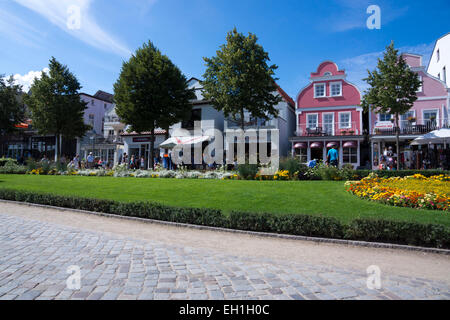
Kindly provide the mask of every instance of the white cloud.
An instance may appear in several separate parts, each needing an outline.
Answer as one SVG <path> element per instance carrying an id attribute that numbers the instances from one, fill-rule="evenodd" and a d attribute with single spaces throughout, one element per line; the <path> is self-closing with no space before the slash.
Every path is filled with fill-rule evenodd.
<path id="1" fill-rule="evenodd" d="M 99 26 L 89 10 L 92 0 L 13 0 L 17 3 L 39 14 L 64 31 L 84 42 L 92 46 L 106 51 L 110 51 L 122 56 L 128 56 L 132 53 L 126 46 L 109 34 Z M 80 18 L 81 23 L 79 29 L 68 29 L 68 21 L 72 14 L 68 11 L 71 6 L 77 6 L 80 10 Z"/>
<path id="2" fill-rule="evenodd" d="M 15 79 L 15 84 L 19 84 L 23 86 L 22 90 L 27 93 L 36 78 L 40 79 L 42 75 L 42 71 L 48 74 L 49 70 L 49 68 L 45 68 L 41 71 L 30 71 L 26 74 L 25 75 L 17 74 L 13 75 L 14 81 Z"/>
<path id="3" fill-rule="evenodd" d="M 11 40 L 30 47 L 41 47 L 43 34 L 41 31 L 36 29 L 22 19 L 7 11 L 0 9 L 0 35 L 1 35 Z"/>
<path id="4" fill-rule="evenodd" d="M 377 65 L 378 59 L 383 57 L 383 51 L 364 54 L 343 60 L 338 63 L 339 67 L 346 70 L 348 80 L 357 85 L 360 89 L 362 91 L 368 88 L 368 84 L 361 79 L 368 77 L 367 70 L 374 70 Z M 399 54 L 404 53 L 412 53 L 422 55 L 422 64 L 427 67 L 434 46 L 434 42 L 430 44 L 422 44 L 414 46 L 406 46 L 398 48 Z"/>

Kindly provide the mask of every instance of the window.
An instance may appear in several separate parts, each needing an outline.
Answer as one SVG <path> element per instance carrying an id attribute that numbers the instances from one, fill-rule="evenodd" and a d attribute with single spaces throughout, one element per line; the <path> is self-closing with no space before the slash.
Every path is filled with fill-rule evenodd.
<path id="1" fill-rule="evenodd" d="M 193 109 L 191 115 L 190 119 L 182 122 L 182 128 L 185 129 L 194 129 L 195 121 L 201 121 L 201 109 Z"/>
<path id="2" fill-rule="evenodd" d="M 438 110 L 424 110 L 423 113 L 424 124 L 427 125 L 429 124 L 436 125 L 438 116 Z"/>
<path id="3" fill-rule="evenodd" d="M 94 105 L 95 103 L 94 99 L 91 100 L 91 105 Z"/>
<path id="4" fill-rule="evenodd" d="M 114 130 L 109 130 L 108 133 L 109 136 L 114 136 Z"/>
<path id="5" fill-rule="evenodd" d="M 94 114 L 89 114 L 89 123 L 93 128 L 94 126 L 95 117 Z"/>
<path id="6" fill-rule="evenodd" d="M 105 103 L 104 105 L 104 109 L 107 109 L 107 104 Z"/>
<path id="7" fill-rule="evenodd" d="M 341 96 L 342 94 L 342 83 L 340 82 L 333 82 L 335 83 L 331 83 L 331 89 L 330 87 L 331 92 L 331 96 Z"/>
<path id="8" fill-rule="evenodd" d="M 307 149 L 295 149 L 295 155 L 299 158 L 300 162 L 304 163 L 307 162 Z"/>
<path id="9" fill-rule="evenodd" d="M 440 58 L 440 52 L 438 48 L 437 53 L 437 62 L 439 62 Z"/>
<path id="10" fill-rule="evenodd" d="M 400 116 L 400 127 L 404 127 L 408 125 L 408 124 L 416 121 L 412 121 L 415 119 L 415 111 L 413 110 L 411 111 L 409 111 L 404 114 Z"/>
<path id="11" fill-rule="evenodd" d="M 442 70 L 443 78 L 442 80 L 445 82 L 446 82 L 446 67 L 444 66 Z"/>
<path id="12" fill-rule="evenodd" d="M 333 74 L 330 72 L 326 72 L 325 71 L 324 76 L 330 76 Z"/>
<path id="13" fill-rule="evenodd" d="M 334 133 L 334 124 L 333 126 L 334 120 L 334 114 L 332 113 L 325 113 L 327 114 L 323 114 L 323 130 L 329 135 L 333 135 Z"/>
<path id="14" fill-rule="evenodd" d="M 379 114 L 379 121 L 390 121 L 391 119 L 391 114 Z"/>
<path id="15" fill-rule="evenodd" d="M 341 112 L 343 113 L 339 113 L 339 127 L 340 129 L 344 129 L 351 128 L 351 113 L 349 112 Z"/>
<path id="16" fill-rule="evenodd" d="M 343 148 L 343 163 L 357 163 L 357 148 Z"/>
<path id="17" fill-rule="evenodd" d="M 325 97 L 325 84 L 315 84 L 314 87 L 314 97 L 316 98 L 321 97 Z"/>
<path id="18" fill-rule="evenodd" d="M 419 80 L 421 83 L 421 84 L 417 91 L 415 92 L 422 92 L 423 88 L 423 77 L 421 76 L 419 76 Z"/>
<path id="19" fill-rule="evenodd" d="M 307 128 L 312 129 L 316 129 L 318 125 L 318 114 L 307 114 Z"/>

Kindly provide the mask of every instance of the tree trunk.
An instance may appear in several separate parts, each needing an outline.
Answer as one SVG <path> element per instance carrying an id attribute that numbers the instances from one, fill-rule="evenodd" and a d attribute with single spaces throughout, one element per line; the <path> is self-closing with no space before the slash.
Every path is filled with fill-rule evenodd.
<path id="1" fill-rule="evenodd" d="M 399 123 L 399 116 L 398 112 L 395 116 L 396 130 L 396 140 L 397 158 L 397 170 L 400 170 L 400 143 L 399 136 L 400 132 Z"/>

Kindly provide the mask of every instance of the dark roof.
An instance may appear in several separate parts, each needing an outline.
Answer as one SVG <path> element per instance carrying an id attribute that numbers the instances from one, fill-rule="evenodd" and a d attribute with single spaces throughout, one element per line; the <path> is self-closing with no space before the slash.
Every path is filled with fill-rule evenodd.
<path id="1" fill-rule="evenodd" d="M 95 93 L 94 97 L 99 98 L 97 99 L 103 100 L 108 102 L 113 103 L 113 95 L 109 93 L 99 90 Z"/>
<path id="2" fill-rule="evenodd" d="M 291 105 L 293 107 L 295 107 L 295 103 L 293 99 L 277 84 L 277 90 L 287 103 Z"/>

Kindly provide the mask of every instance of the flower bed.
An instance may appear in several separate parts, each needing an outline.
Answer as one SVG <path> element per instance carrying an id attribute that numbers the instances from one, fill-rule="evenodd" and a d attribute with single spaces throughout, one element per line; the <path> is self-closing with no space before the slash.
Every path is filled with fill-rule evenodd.
<path id="1" fill-rule="evenodd" d="M 428 177 L 418 174 L 401 178 L 401 177 L 382 178 L 373 173 L 360 181 L 350 181 L 346 183 L 346 190 L 361 198 L 373 201 L 377 201 L 396 206 L 450 211 L 450 175 L 440 175 Z"/>

